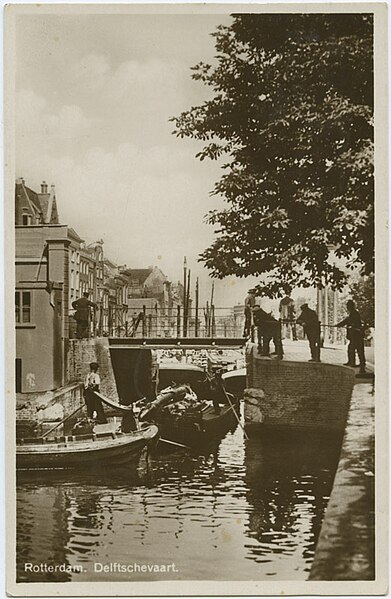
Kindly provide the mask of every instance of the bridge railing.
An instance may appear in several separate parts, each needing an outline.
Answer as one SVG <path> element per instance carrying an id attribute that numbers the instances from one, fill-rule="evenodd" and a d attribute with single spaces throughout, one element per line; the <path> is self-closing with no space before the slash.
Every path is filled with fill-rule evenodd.
<path id="1" fill-rule="evenodd" d="M 244 314 L 235 314 L 232 307 L 214 307 L 208 310 L 203 308 L 198 310 L 191 308 L 185 314 L 182 306 L 176 306 L 171 308 L 149 307 L 143 305 L 141 309 L 129 311 L 124 316 L 121 322 L 102 323 L 97 329 L 97 334 L 114 337 L 156 338 L 154 337 L 170 338 L 185 337 L 206 338 L 225 337 L 230 338 L 235 337 L 239 338 L 243 337 L 244 321 Z"/>

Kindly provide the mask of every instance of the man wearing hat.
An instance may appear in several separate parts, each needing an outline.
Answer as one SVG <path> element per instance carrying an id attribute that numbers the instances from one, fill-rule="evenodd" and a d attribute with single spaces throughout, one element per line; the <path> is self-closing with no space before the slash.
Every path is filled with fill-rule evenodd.
<path id="1" fill-rule="evenodd" d="M 347 339 L 349 340 L 348 351 L 348 361 L 345 365 L 353 367 L 355 366 L 355 355 L 357 350 L 360 367 L 360 373 L 364 375 L 366 365 L 364 345 L 364 335 L 363 326 L 360 315 L 356 308 L 354 303 L 352 300 L 348 300 L 346 305 L 349 315 L 335 326 L 340 327 L 347 326 Z"/>
<path id="2" fill-rule="evenodd" d="M 310 362 L 320 362 L 320 324 L 317 313 L 313 310 L 309 308 L 308 304 L 303 304 L 301 307 L 301 313 L 296 322 L 304 327 L 303 328 L 309 342 L 311 357 Z"/>
<path id="3" fill-rule="evenodd" d="M 256 291 L 255 289 L 250 289 L 245 299 L 244 305 L 245 321 L 243 336 L 247 338 L 250 337 L 251 332 L 252 318 L 252 309 L 255 305 Z"/>

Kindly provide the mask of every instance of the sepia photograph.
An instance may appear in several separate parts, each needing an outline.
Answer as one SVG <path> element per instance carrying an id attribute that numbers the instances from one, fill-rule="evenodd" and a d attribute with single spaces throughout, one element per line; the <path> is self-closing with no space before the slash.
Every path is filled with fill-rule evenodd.
<path id="1" fill-rule="evenodd" d="M 164 4 L 12 4 L 5 7 L 5 200 L 7 479 L 7 591 L 13 596 L 355 595 L 387 593 L 388 556 L 387 305 L 387 8 L 385 4 Z"/>

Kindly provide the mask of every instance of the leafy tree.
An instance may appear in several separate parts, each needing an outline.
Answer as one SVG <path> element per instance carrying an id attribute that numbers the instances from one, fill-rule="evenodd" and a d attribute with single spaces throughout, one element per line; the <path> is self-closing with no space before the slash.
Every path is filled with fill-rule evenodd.
<path id="1" fill-rule="evenodd" d="M 349 284 L 349 290 L 352 298 L 361 316 L 363 323 L 370 327 L 375 327 L 375 304 L 374 299 L 375 295 L 374 290 L 374 276 L 372 275 L 357 278 L 357 279 Z"/>
<path id="2" fill-rule="evenodd" d="M 175 118 L 175 135 L 204 141 L 204 147 L 196 156 L 201 159 L 225 157 L 224 174 L 216 184 L 212 193 L 223 197 L 227 205 L 224 210 L 210 212 L 206 220 L 215 226 L 216 237 L 211 246 L 202 253 L 201 259 L 216 277 L 259 275 L 267 275 L 267 284 L 259 285 L 259 291 L 271 297 L 282 294 L 288 286 L 323 286 L 327 283 L 340 289 L 346 281 L 346 271 L 329 258 L 331 249 L 350 266 L 359 265 L 366 274 L 373 271 L 374 244 L 373 225 L 373 32 L 372 15 L 365 14 L 237 14 L 230 26 L 219 26 L 214 34 L 217 53 L 215 66 L 201 62 L 193 68 L 193 78 L 212 88 L 213 98 Z"/>

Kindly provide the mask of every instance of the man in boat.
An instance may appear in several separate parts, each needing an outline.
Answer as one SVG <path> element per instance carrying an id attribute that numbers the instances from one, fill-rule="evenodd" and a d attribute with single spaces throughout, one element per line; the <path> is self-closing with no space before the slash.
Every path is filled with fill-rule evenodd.
<path id="1" fill-rule="evenodd" d="M 93 361 L 90 365 L 90 372 L 87 376 L 84 385 L 84 396 L 87 408 L 87 414 L 88 418 L 93 419 L 95 411 L 97 415 L 96 419 L 97 423 L 102 424 L 108 423 L 107 422 L 101 400 L 95 395 L 95 391 L 100 392 L 100 377 L 98 373 L 98 363 Z"/>
<path id="2" fill-rule="evenodd" d="M 359 312 L 357 310 L 353 301 L 348 299 L 346 306 L 349 315 L 335 326 L 340 327 L 347 326 L 347 338 L 349 341 L 348 350 L 348 361 L 345 365 L 353 367 L 355 366 L 355 358 L 356 350 L 359 358 L 360 373 L 365 374 L 366 363 L 364 345 L 364 329 Z"/>
<path id="3" fill-rule="evenodd" d="M 308 304 L 303 304 L 301 307 L 301 313 L 296 322 L 304 327 L 303 328 L 309 342 L 311 357 L 310 362 L 320 362 L 320 324 L 317 313 L 313 310 L 309 308 Z"/>
<path id="4" fill-rule="evenodd" d="M 97 304 L 89 300 L 88 297 L 89 296 L 88 292 L 84 292 L 82 297 L 72 302 L 72 306 L 76 311 L 74 317 L 77 323 L 77 337 L 80 339 L 85 338 L 89 338 L 90 334 L 91 308 L 95 310 L 97 308 Z"/>
<path id="5" fill-rule="evenodd" d="M 243 336 L 247 338 L 250 337 L 251 332 L 252 318 L 252 310 L 255 305 L 255 300 L 256 296 L 255 293 L 255 289 L 250 289 L 245 299 L 244 305 L 245 321 Z"/>
<path id="6" fill-rule="evenodd" d="M 281 337 L 281 330 L 280 321 L 274 318 L 272 314 L 265 311 L 258 305 L 255 305 L 252 311 L 254 323 L 257 327 L 258 346 L 258 350 L 261 355 L 268 357 L 270 356 L 270 341 L 273 340 L 273 341 L 278 360 L 283 358 L 283 349 Z"/>

